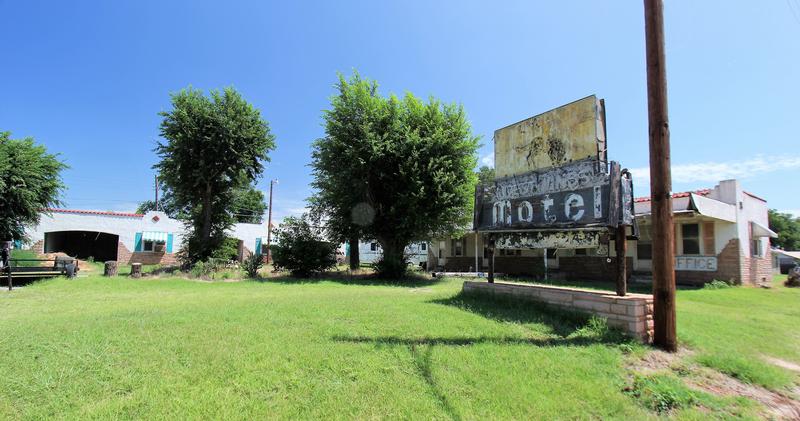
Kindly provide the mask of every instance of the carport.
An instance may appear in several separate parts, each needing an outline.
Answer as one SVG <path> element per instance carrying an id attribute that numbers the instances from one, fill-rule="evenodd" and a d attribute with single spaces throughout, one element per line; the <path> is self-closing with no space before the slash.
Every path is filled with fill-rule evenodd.
<path id="1" fill-rule="evenodd" d="M 119 241 L 119 235 L 93 231 L 57 231 L 55 232 L 46 232 L 44 242 L 44 252 L 48 253 L 63 252 L 70 256 L 76 257 L 80 259 L 85 259 L 92 257 L 97 261 L 101 261 L 116 260 Z"/>

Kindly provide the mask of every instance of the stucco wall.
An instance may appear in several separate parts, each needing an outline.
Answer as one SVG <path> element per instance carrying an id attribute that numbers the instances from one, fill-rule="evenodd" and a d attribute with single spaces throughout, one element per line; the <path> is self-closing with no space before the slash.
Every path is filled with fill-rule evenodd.
<path id="1" fill-rule="evenodd" d="M 183 244 L 185 230 L 182 222 L 168 217 L 165 213 L 152 211 L 142 215 L 114 213 L 84 213 L 54 211 L 48 214 L 42 214 L 39 225 L 28 228 L 27 233 L 34 248 L 44 246 L 45 233 L 64 231 L 84 231 L 101 232 L 119 236 L 118 260 L 126 262 L 133 261 L 149 262 L 155 259 L 153 252 L 135 253 L 135 236 L 137 232 L 151 231 L 173 233 L 173 254 L 178 252 Z M 267 230 L 266 223 L 261 224 L 235 224 L 229 231 L 229 235 L 243 241 L 243 246 L 249 250 L 254 250 L 258 238 L 265 238 Z M 160 253 L 166 255 L 156 260 L 162 263 L 174 262 L 174 257 L 167 253 Z"/>

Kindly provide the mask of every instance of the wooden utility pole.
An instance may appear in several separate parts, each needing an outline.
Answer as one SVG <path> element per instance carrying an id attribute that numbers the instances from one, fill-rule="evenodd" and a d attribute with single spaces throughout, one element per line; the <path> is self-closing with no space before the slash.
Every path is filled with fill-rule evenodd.
<path id="1" fill-rule="evenodd" d="M 650 166 L 651 206 L 653 225 L 652 239 L 653 251 L 654 344 L 666 351 L 673 352 L 677 350 L 675 294 L 674 252 L 673 243 L 674 237 L 671 190 L 670 148 L 664 35 L 663 14 L 663 0 L 644 0 L 646 48 Z"/>
<path id="2" fill-rule="evenodd" d="M 271 224 L 272 216 L 272 207 L 273 189 L 273 185 L 277 183 L 277 180 L 270 180 L 269 204 L 268 205 L 268 215 L 267 238 L 267 242 L 266 263 L 269 264 L 271 256 L 271 232 L 272 222 Z"/>

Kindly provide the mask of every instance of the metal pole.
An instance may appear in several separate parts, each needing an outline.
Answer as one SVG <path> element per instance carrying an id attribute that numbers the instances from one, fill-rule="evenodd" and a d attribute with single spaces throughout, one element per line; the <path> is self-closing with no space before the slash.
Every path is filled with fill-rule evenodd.
<path id="1" fill-rule="evenodd" d="M 670 148 L 667 97 L 663 16 L 663 0 L 644 0 L 647 74 L 650 166 L 650 176 L 653 229 L 653 261 L 654 331 L 654 344 L 666 351 L 673 352 L 677 350 L 675 294 L 674 252 L 673 243 L 674 238 L 671 189 Z"/>
<path id="2" fill-rule="evenodd" d="M 543 249 L 544 253 L 544 261 L 543 259 L 544 267 L 544 279 L 547 279 L 548 275 L 548 263 L 547 248 L 545 248 Z"/>
<path id="3" fill-rule="evenodd" d="M 158 186 L 158 179 L 156 174 L 154 177 L 155 197 L 155 211 L 159 211 L 159 200 L 158 195 L 159 191 Z"/>
<path id="4" fill-rule="evenodd" d="M 270 180 L 270 191 L 269 195 L 268 216 L 267 239 L 267 244 L 266 263 L 269 264 L 271 255 L 270 250 L 271 252 L 271 230 L 272 222 L 271 224 L 272 216 L 272 208 L 273 186 L 276 180 Z"/>

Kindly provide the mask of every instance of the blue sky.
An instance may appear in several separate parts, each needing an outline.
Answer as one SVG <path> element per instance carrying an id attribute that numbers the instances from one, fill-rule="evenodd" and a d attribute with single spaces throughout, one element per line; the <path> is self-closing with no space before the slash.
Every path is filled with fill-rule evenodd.
<path id="1" fill-rule="evenodd" d="M 479 159 L 489 163 L 493 130 L 593 93 L 606 100 L 610 157 L 635 170 L 648 166 L 643 12 L 641 2 L 489 2 L 469 1 L 205 2 L 201 1 L 55 2 L 0 0 L 0 130 L 11 131 L 13 137 L 32 136 L 72 166 L 63 175 L 69 188 L 64 197 L 69 208 L 133 211 L 137 202 L 153 197 L 154 153 L 160 119 L 157 113 L 170 107 L 169 94 L 190 85 L 204 90 L 233 86 L 262 111 L 278 141 L 259 187 L 267 189 L 270 178 L 277 178 L 274 209 L 277 218 L 302 211 L 310 191 L 310 142 L 323 135 L 320 112 L 327 107 L 337 73 L 355 70 L 379 82 L 383 94 L 408 92 L 463 104 L 476 134 L 484 137 Z M 749 1 L 668 1 L 665 10 L 674 191 L 711 187 L 720 179 L 738 177 L 747 190 L 767 199 L 771 208 L 800 212 L 800 196 L 790 188 L 800 173 L 797 118 L 800 89 L 800 0 Z M 647 195 L 647 179 L 637 178 L 637 195 Z"/>

